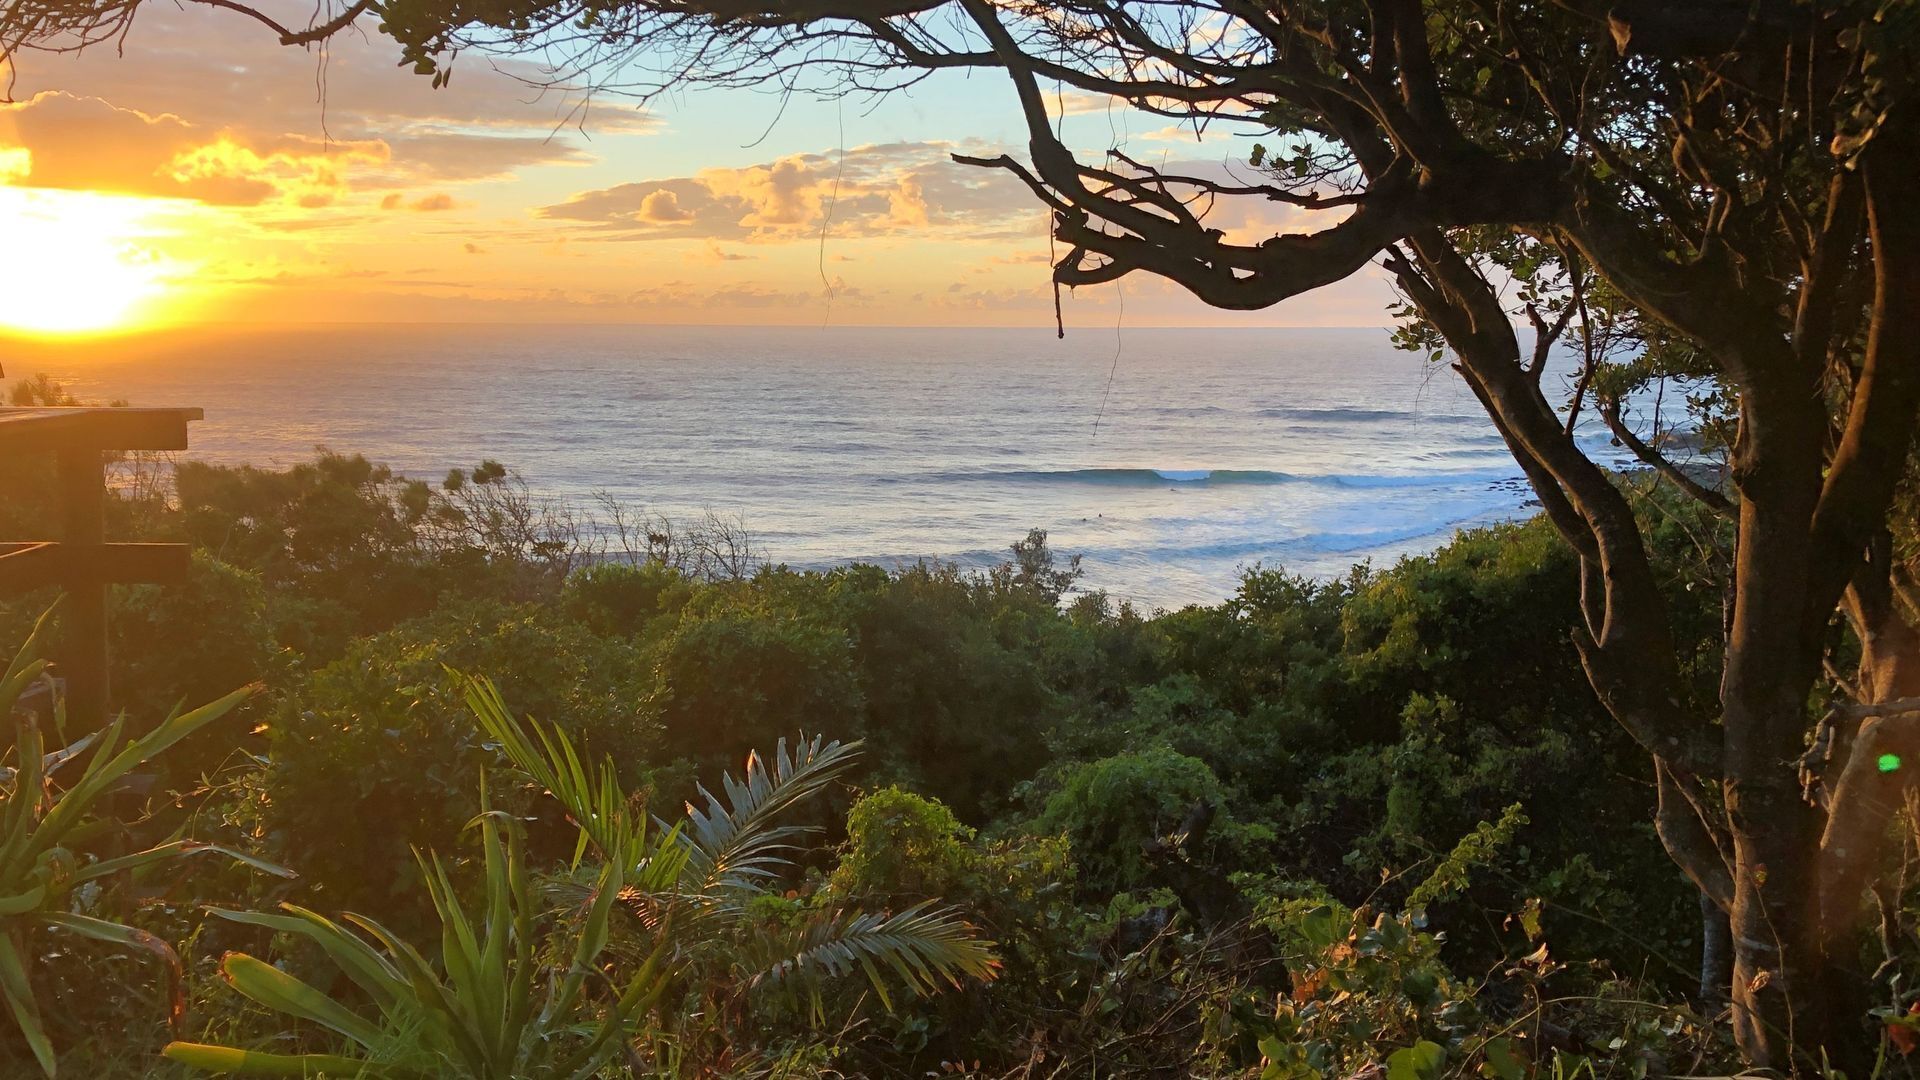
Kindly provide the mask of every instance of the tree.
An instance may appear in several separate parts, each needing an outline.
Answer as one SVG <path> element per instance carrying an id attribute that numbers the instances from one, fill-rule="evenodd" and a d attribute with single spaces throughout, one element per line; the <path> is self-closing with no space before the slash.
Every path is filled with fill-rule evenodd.
<path id="1" fill-rule="evenodd" d="M 290 45 L 319 40 L 372 10 L 414 68 L 440 82 L 461 49 L 540 49 L 603 85 L 765 82 L 829 91 L 896 89 L 940 69 L 999 69 L 1011 81 L 1030 136 L 1028 157 L 959 158 L 1013 174 L 1053 211 L 1057 285 L 1098 284 L 1141 271 L 1167 278 L 1218 308 L 1260 309 L 1381 263 L 1407 295 L 1407 340 L 1450 352 L 1583 567 L 1583 621 L 1574 631 L 1590 681 L 1610 711 L 1652 755 L 1661 790 L 1660 835 L 1677 863 L 1733 922 L 1735 1035 L 1752 1063 L 1783 1068 L 1867 1043 L 1847 1022 L 1857 917 L 1888 820 L 1916 773 L 1877 766 L 1920 753 L 1920 735 L 1902 701 L 1917 689 L 1913 631 L 1897 603 L 1887 526 L 1920 401 L 1920 211 L 1906 191 L 1920 147 L 1913 87 L 1920 8 L 1913 0 L 1705 0 L 1683 5 L 1643 0 L 1067 0 L 513 0 L 479 7 L 444 0 L 359 0 L 302 30 L 250 11 Z M 1614 480 L 1574 439 L 1572 417 L 1595 393 L 1604 419 L 1626 431 L 1622 393 L 1608 395 L 1588 297 L 1604 291 L 1620 301 L 1640 381 L 1689 367 L 1728 392 L 1734 429 L 1728 492 L 1694 482 L 1647 439 L 1622 439 L 1679 485 L 1736 521 L 1718 726 L 1693 720 L 1643 535 Z M 1251 182 L 1163 171 L 1117 152 L 1086 162 L 1055 133 L 1046 94 L 1057 85 L 1114 97 L 1181 122 L 1271 132 L 1278 149 L 1255 148 Z M 138 0 L 15 0 L 0 18 L 5 43 L 62 45 L 115 37 Z M 1208 223 L 1221 200 L 1270 201 L 1334 220 L 1315 230 L 1241 244 Z M 1860 644 L 1859 698 L 1821 716 L 1837 625 L 1849 621 Z M 1591 369 L 1567 404 L 1548 396 L 1546 361 L 1570 328 Z M 1515 315 L 1535 330 L 1524 348 Z"/>
<path id="2" fill-rule="evenodd" d="M 1057 556 L 1050 547 L 1046 530 L 1034 528 L 1022 539 L 1009 546 L 1013 558 L 991 571 L 991 579 L 1000 589 L 1029 592 L 1051 604 L 1057 604 L 1083 574 L 1080 555 L 1069 556 L 1064 567 L 1059 566 Z"/>

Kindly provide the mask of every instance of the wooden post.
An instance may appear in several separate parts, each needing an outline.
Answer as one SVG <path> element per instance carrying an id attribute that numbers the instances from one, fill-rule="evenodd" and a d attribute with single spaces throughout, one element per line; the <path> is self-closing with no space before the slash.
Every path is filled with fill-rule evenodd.
<path id="1" fill-rule="evenodd" d="M 102 729 L 108 721 L 109 683 L 109 645 L 107 619 L 108 585 L 104 572 L 106 491 L 103 455 L 98 449 L 69 449 L 58 452 L 58 465 L 63 521 L 62 545 L 67 559 L 68 574 L 65 581 L 67 630 L 62 667 L 66 683 L 67 719 L 72 732 L 84 733 Z"/>
<path id="2" fill-rule="evenodd" d="M 65 683 L 69 736 L 98 730 L 107 724 L 111 695 L 109 683 L 108 588 L 113 584 L 181 582 L 189 573 L 191 557 L 187 546 L 174 544 L 107 544 L 105 452 L 186 450 L 189 422 L 203 418 L 200 408 L 0 407 L 0 455 L 31 452 L 55 453 L 62 533 L 60 540 L 0 544 L 0 595 L 59 583 L 67 594 L 64 618 L 67 632 L 56 657 Z"/>

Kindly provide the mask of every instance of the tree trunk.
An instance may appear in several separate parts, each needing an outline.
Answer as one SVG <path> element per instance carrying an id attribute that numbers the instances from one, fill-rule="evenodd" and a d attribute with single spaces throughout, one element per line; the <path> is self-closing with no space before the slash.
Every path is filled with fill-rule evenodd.
<path id="1" fill-rule="evenodd" d="M 1792 1073 L 1800 1062 L 1817 1061 L 1825 1042 L 1818 997 L 1824 980 L 1818 916 L 1818 856 L 1824 813 L 1806 799 L 1797 768 L 1811 723 L 1809 700 L 1821 667 L 1831 607 L 1813 618 L 1813 527 L 1822 489 L 1822 444 L 1829 427 L 1816 367 L 1777 356 L 1766 377 L 1742 388 L 1732 474 L 1741 496 L 1734 564 L 1735 599 L 1720 688 L 1723 762 L 1722 786 L 1733 853 L 1733 897 L 1729 910 L 1734 958 L 1731 992 L 1735 1041 L 1750 1064 Z"/>
<path id="2" fill-rule="evenodd" d="M 1814 1054 L 1827 1043 L 1821 1020 L 1820 989 L 1825 981 L 1812 904 L 1814 858 L 1819 837 L 1818 816 L 1802 801 L 1799 787 L 1785 767 L 1774 768 L 1778 776 L 1727 780 L 1726 788 L 1735 852 L 1734 896 L 1729 918 L 1733 957 L 1731 992 L 1734 1037 L 1747 1061 L 1755 1067 L 1794 1071 L 1796 1053 Z"/>
<path id="3" fill-rule="evenodd" d="M 1711 1015 L 1728 1001 L 1731 982 L 1732 961 L 1730 924 L 1727 912 L 1710 896 L 1701 891 L 1699 898 L 1702 927 L 1702 937 L 1698 997 L 1702 1011 Z"/>
<path id="4" fill-rule="evenodd" d="M 1867 887 L 1887 857 L 1891 836 L 1888 824 L 1902 807 L 1920 772 L 1920 714 L 1878 712 L 1875 708 L 1920 697 L 1920 635 L 1902 615 L 1884 581 L 1860 584 L 1850 590 L 1846 608 L 1862 649 L 1855 691 L 1860 704 L 1833 710 L 1830 761 L 1824 780 L 1831 811 L 1822 841 L 1821 907 L 1823 944 L 1831 951 L 1840 952 L 1859 928 Z"/>

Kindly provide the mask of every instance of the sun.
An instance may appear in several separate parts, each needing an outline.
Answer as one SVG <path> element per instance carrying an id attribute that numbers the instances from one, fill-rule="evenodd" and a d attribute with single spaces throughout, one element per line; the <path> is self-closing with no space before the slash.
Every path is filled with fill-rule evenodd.
<path id="1" fill-rule="evenodd" d="M 0 186 L 0 232 L 7 240 L 0 257 L 0 328 L 28 334 L 72 335 L 129 330 L 153 320 L 172 289 L 165 260 L 152 250 L 149 200 L 91 193 L 30 190 Z"/>

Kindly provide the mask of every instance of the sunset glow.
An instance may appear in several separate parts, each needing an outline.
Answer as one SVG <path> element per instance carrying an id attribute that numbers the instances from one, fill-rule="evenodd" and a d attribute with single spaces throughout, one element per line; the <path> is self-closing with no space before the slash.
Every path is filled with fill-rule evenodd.
<path id="1" fill-rule="evenodd" d="M 178 290 L 169 282 L 170 264 L 149 243 L 155 232 L 149 200 L 87 193 L 30 191 L 0 187 L 0 219 L 8 223 L 8 255 L 0 264 L 0 329 L 32 334 L 67 335 L 127 330 L 171 318 L 168 302 Z"/>
<path id="2" fill-rule="evenodd" d="M 1025 141 L 1010 125 L 1011 87 L 993 79 L 939 78 L 871 108 L 742 92 L 689 93 L 648 105 L 607 96 L 582 113 L 577 97 L 533 88 L 541 73 L 512 60 L 459 62 L 459 76 L 443 89 L 395 64 L 390 41 L 348 35 L 318 53 L 263 44 L 256 24 L 204 6 L 144 10 L 125 47 L 21 64 L 0 114 L 0 227 L 7 238 L 0 329 L 71 335 L 186 323 L 437 322 L 1052 326 L 1045 216 L 1018 182 L 999 171 L 956 164 L 953 155 L 992 156 Z M 1374 272 L 1264 312 L 1221 314 L 1158 278 L 1079 289 L 1063 298 L 1066 324 L 1110 333 L 1118 325 L 1373 325 L 1390 296 L 1382 275 Z M 1062 129 L 1097 153 L 1111 145 L 1223 180 L 1247 156 L 1249 141 L 1227 133 L 1196 134 L 1092 93 L 1058 97 Z M 1276 205 L 1221 207 L 1209 221 L 1227 236 L 1253 240 L 1312 225 L 1304 211 Z M 309 10 L 288 0 L 268 7 L 299 23 Z"/>

